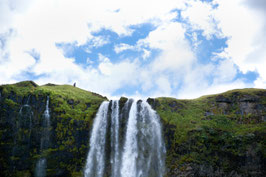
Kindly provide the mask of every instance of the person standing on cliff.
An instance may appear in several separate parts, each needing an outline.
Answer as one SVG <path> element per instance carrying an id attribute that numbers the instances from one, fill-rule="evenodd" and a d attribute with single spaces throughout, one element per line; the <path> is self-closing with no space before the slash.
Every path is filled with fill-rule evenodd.
<path id="1" fill-rule="evenodd" d="M 72 85 L 75 87 L 76 87 L 76 82 Z"/>

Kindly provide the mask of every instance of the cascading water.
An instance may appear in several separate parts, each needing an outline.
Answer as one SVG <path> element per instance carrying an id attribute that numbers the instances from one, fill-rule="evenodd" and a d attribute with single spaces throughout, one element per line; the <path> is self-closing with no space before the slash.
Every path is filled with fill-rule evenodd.
<path id="1" fill-rule="evenodd" d="M 112 109 L 111 120 L 111 150 L 114 150 L 112 151 L 111 152 L 111 159 L 112 173 L 112 177 L 117 177 L 121 176 L 119 174 L 120 156 L 119 147 L 120 149 L 119 138 L 119 104 L 118 100 L 116 100 L 112 102 Z"/>
<path id="2" fill-rule="evenodd" d="M 40 146 L 40 151 L 42 152 L 48 148 L 49 148 L 50 136 L 50 119 L 49 102 L 49 96 L 47 96 L 46 107 L 46 108 L 43 115 L 44 119 L 43 118 L 42 129 L 43 127 L 42 132 Z M 35 171 L 35 176 L 38 177 L 44 177 L 46 176 L 46 172 L 47 160 L 44 156 L 37 161 Z"/>
<path id="3" fill-rule="evenodd" d="M 138 154 L 137 133 L 138 132 L 137 129 L 137 103 L 135 100 L 132 104 L 129 115 L 127 127 L 125 144 L 124 146 L 122 160 L 121 176 L 132 177 L 136 177 L 136 162 Z"/>
<path id="4" fill-rule="evenodd" d="M 105 144 L 106 136 L 107 118 L 109 102 L 103 102 L 100 107 L 98 111 L 95 119 L 93 125 L 93 127 L 90 140 L 90 150 L 88 154 L 87 161 L 85 169 L 85 177 L 102 177 L 104 172 L 105 162 Z"/>
<path id="5" fill-rule="evenodd" d="M 20 120 L 20 124 L 25 124 L 23 125 L 21 126 L 25 126 L 27 127 L 28 125 L 31 132 L 32 125 L 32 121 L 33 113 L 31 109 L 31 105 L 30 107 L 29 103 L 31 96 L 32 95 L 29 95 L 27 99 L 26 104 L 22 105 L 20 109 L 19 114 L 21 117 L 25 117 L 29 118 L 24 120 L 26 121 L 22 122 Z"/>
<path id="6" fill-rule="evenodd" d="M 104 102 L 100 107 L 94 121 L 90 141 L 90 148 L 84 173 L 84 177 L 101 177 L 105 176 L 120 177 L 162 177 L 164 173 L 165 148 L 161 130 L 160 119 L 156 113 L 146 101 L 133 101 L 128 100 L 122 109 L 119 108 L 119 101 Z M 128 110 L 130 113 L 122 113 L 123 110 Z M 110 149 L 108 145 L 108 139 L 110 142 Z M 110 162 L 106 161 L 110 158 Z M 122 110 L 120 114 L 119 110 Z"/>
<path id="7" fill-rule="evenodd" d="M 43 126 L 42 124 L 43 129 L 41 139 L 41 144 L 40 149 L 43 150 L 47 149 L 49 147 L 50 137 L 50 119 L 49 102 L 49 96 L 47 96 L 46 107 L 46 108 L 43 115 L 44 117 L 43 122 Z"/>

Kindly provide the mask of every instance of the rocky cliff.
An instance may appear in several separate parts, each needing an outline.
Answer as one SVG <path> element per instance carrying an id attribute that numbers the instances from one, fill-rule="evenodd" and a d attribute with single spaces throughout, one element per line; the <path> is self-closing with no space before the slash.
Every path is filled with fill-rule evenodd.
<path id="1" fill-rule="evenodd" d="M 257 176 L 265 176 L 266 138 L 266 89 L 241 89 L 215 95 L 207 96 L 192 100 L 179 100 L 172 98 L 151 98 L 147 100 L 161 117 L 167 153 L 166 162 L 167 172 L 166 176 Z M 97 94 L 66 85 L 56 85 L 50 84 L 39 86 L 30 80 L 16 84 L 0 86 L 0 176 L 16 176 L 20 177 L 34 176 L 37 161 L 41 158 L 47 158 L 46 176 L 81 176 L 88 151 L 89 137 L 93 119 L 102 101 L 108 99 Z M 48 148 L 42 149 L 41 144 L 43 128 L 44 113 L 48 96 L 50 101 L 51 125 L 49 129 L 49 143 Z M 119 102 L 122 111 L 127 98 L 121 98 Z"/>
<path id="2" fill-rule="evenodd" d="M 168 168 L 167 176 L 255 176 L 253 177 L 265 176 L 266 138 L 266 90 L 260 89 L 242 89 L 229 91 L 221 94 L 206 96 L 192 100 L 179 100 L 171 98 L 166 98 L 148 99 L 149 102 L 161 117 L 164 127 L 164 133 L 167 149 L 167 159 L 166 164 Z"/>
<path id="3" fill-rule="evenodd" d="M 43 86 L 38 86 L 32 82 L 23 82 L 13 85 L 5 85 L 0 87 L 0 137 L 1 141 L 0 148 L 0 176 L 15 176 L 19 177 L 34 176 L 36 163 L 41 157 L 47 157 L 47 176 L 82 176 L 82 171 L 88 150 L 88 146 L 89 134 L 93 118 L 102 101 L 107 99 L 99 95 L 70 86 L 65 85 L 61 86 L 50 84 Z M 43 114 L 45 110 L 47 96 L 50 96 L 50 102 L 51 122 L 49 147 L 42 152 L 40 147 L 41 143 L 43 125 L 42 123 L 44 118 Z"/>

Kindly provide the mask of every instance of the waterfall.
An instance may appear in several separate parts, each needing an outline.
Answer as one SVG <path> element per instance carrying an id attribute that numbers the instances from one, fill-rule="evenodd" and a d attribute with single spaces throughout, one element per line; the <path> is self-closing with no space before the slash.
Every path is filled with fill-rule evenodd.
<path id="1" fill-rule="evenodd" d="M 120 177 L 163 177 L 164 173 L 164 165 L 166 149 L 164 144 L 160 122 L 160 118 L 157 114 L 146 101 L 135 101 L 130 105 L 129 100 L 125 103 L 123 108 L 119 108 L 119 101 L 115 101 L 107 102 L 103 102 L 99 109 L 93 124 L 90 141 L 90 149 L 88 155 L 84 173 L 84 177 L 101 177 L 105 176 Z M 123 110 L 129 110 L 129 113 L 122 113 Z M 110 143 L 110 147 L 109 149 L 108 143 Z M 125 131 L 120 131 L 121 128 Z"/>
<path id="2" fill-rule="evenodd" d="M 40 158 L 37 162 L 35 172 L 35 176 L 38 177 L 45 177 L 46 175 L 46 170 L 47 162 L 46 158 Z"/>
<path id="3" fill-rule="evenodd" d="M 43 118 L 42 129 L 41 140 L 40 145 L 40 149 L 41 153 L 45 150 L 49 148 L 50 138 L 50 119 L 49 102 L 49 96 L 47 96 L 46 107 L 46 108 L 43 115 L 44 119 Z M 47 160 L 46 157 L 42 157 L 37 161 L 35 171 L 35 176 L 38 177 L 45 177 L 46 175 Z"/>
<path id="4" fill-rule="evenodd" d="M 43 125 L 42 124 L 43 129 L 41 139 L 41 145 L 40 147 L 41 151 L 47 149 L 49 147 L 50 137 L 50 119 L 49 102 L 49 96 L 47 96 L 46 107 L 46 108 L 43 115 L 44 116 Z"/>
<path id="5" fill-rule="evenodd" d="M 119 104 L 118 100 L 116 100 L 112 102 L 112 106 L 111 123 L 111 157 L 112 173 L 112 177 L 119 177 L 119 165 L 120 161 L 119 160 L 120 156 L 119 149 L 120 145 L 119 144 Z"/>
<path id="6" fill-rule="evenodd" d="M 31 109 L 31 105 L 30 107 L 29 103 L 31 95 L 29 95 L 27 99 L 26 104 L 25 104 L 20 107 L 19 115 L 22 117 L 29 118 L 29 120 L 26 119 L 22 121 L 21 119 L 19 125 L 23 127 L 28 127 L 28 125 L 31 133 L 32 125 L 32 121 L 33 113 Z"/>
<path id="7" fill-rule="evenodd" d="M 85 177 L 102 177 L 104 172 L 105 162 L 105 144 L 106 136 L 107 118 L 109 102 L 103 102 L 100 107 L 96 115 L 96 117 L 93 123 L 93 127 L 90 140 L 90 149 L 88 154 L 87 161 L 85 169 Z"/>
<path id="8" fill-rule="evenodd" d="M 135 100 L 132 104 L 129 115 L 126 134 L 126 139 L 124 147 L 124 153 L 123 151 L 122 161 L 121 176 L 124 177 L 136 177 L 136 162 L 138 154 L 138 150 L 137 148 L 138 144 L 137 139 L 137 116 L 136 118 L 137 112 L 137 104 Z"/>
<path id="9" fill-rule="evenodd" d="M 26 103 L 22 104 L 22 105 L 19 110 L 17 119 L 17 123 L 13 125 L 14 134 L 13 143 L 14 144 L 12 148 L 11 155 L 13 158 L 11 161 L 12 167 L 12 169 L 14 172 L 19 165 L 19 161 L 14 157 L 21 157 L 22 155 L 26 158 L 30 158 L 31 137 L 32 129 L 32 122 L 33 114 L 31 106 L 29 105 L 31 96 L 30 94 L 27 98 Z"/>

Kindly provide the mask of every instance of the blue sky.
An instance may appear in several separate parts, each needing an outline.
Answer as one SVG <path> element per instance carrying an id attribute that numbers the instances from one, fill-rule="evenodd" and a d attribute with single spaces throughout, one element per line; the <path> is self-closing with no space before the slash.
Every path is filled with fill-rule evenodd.
<path id="1" fill-rule="evenodd" d="M 72 84 L 76 82 L 78 87 L 105 95 L 111 98 L 120 96 L 137 97 L 149 97 L 170 96 L 180 98 L 195 98 L 205 94 L 211 94 L 225 91 L 231 89 L 251 87 L 266 88 L 266 52 L 265 17 L 266 3 L 260 0 L 249 1 L 245 0 L 230 1 L 226 0 L 215 1 L 209 0 L 187 0 L 145 1 L 100 0 L 96 2 L 52 0 L 43 1 L 39 0 L 27 0 L 27 4 L 16 0 L 3 0 L 0 5 L 0 84 L 12 83 L 24 80 L 33 80 L 40 85 L 48 83 L 65 84 Z"/>

